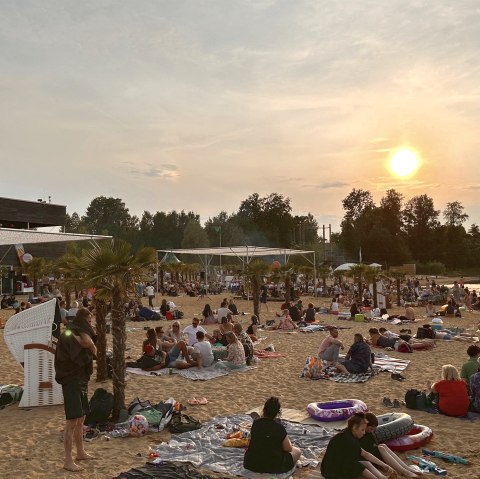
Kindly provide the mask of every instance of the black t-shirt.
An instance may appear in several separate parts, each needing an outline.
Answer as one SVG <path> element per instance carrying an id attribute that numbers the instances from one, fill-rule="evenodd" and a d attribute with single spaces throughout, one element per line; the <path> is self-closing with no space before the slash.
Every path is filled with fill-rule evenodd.
<path id="1" fill-rule="evenodd" d="M 305 312 L 305 321 L 310 322 L 314 322 L 315 320 L 315 314 L 316 312 L 314 308 L 307 308 Z"/>
<path id="2" fill-rule="evenodd" d="M 300 321 L 301 319 L 301 317 L 300 312 L 296 306 L 291 306 L 289 309 L 289 313 L 292 320 L 295 321 Z"/>
<path id="3" fill-rule="evenodd" d="M 378 449 L 378 441 L 374 433 L 370 432 L 369 433 L 367 432 L 360 440 L 360 445 L 362 449 L 372 454 L 376 457 L 380 459 L 382 458 Z"/>
<path id="4" fill-rule="evenodd" d="M 365 467 L 360 463 L 361 459 L 361 447 L 359 441 L 352 435 L 350 431 L 346 430 L 332 437 L 328 445 L 323 459 L 321 465 L 321 473 L 327 479 L 357 479 L 363 471 Z"/>
<path id="5" fill-rule="evenodd" d="M 282 443 L 287 435 L 285 428 L 281 423 L 269 418 L 259 418 L 253 422 L 251 430 L 251 437 L 250 444 L 244 456 L 244 467 L 252 471 L 257 472 L 277 473 L 290 471 L 294 465 L 292 455 L 282 450 Z"/>

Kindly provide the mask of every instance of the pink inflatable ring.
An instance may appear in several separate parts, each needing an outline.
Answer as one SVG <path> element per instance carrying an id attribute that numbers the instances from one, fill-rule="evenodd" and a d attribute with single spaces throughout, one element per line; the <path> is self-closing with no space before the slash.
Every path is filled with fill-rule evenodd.
<path id="1" fill-rule="evenodd" d="M 326 422 L 345 420 L 349 418 L 357 412 L 367 412 L 368 410 L 367 405 L 362 401 L 355 399 L 343 399 L 343 400 L 320 403 L 310 403 L 307 407 L 307 411 L 311 417 L 319 421 Z"/>
<path id="2" fill-rule="evenodd" d="M 432 439 L 433 433 L 431 429 L 427 427 L 422 425 L 414 424 L 413 428 L 406 434 L 395 439 L 390 440 L 385 442 L 388 447 L 394 451 L 401 452 L 422 447 L 428 443 Z"/>

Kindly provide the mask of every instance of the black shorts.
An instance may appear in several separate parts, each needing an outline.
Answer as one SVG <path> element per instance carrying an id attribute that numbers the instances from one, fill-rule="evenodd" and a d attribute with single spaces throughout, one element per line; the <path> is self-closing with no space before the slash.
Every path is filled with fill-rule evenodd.
<path id="1" fill-rule="evenodd" d="M 74 380 L 62 385 L 62 388 L 64 400 L 64 407 L 66 419 L 69 420 L 79 418 L 88 415 L 89 411 L 88 398 L 88 383 L 75 378 Z"/>

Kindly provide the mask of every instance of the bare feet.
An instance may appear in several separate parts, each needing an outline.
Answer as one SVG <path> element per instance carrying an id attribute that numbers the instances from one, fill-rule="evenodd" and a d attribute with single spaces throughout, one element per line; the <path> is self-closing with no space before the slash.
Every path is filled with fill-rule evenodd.
<path id="1" fill-rule="evenodd" d="M 66 470 L 72 472 L 78 472 L 84 470 L 81 466 L 79 466 L 72 461 L 67 463 L 65 463 L 63 467 Z"/>
<path id="2" fill-rule="evenodd" d="M 96 459 L 96 457 L 87 453 L 88 452 L 84 452 L 80 454 L 77 454 L 76 459 L 76 460 L 80 461 L 81 460 L 91 460 Z"/>

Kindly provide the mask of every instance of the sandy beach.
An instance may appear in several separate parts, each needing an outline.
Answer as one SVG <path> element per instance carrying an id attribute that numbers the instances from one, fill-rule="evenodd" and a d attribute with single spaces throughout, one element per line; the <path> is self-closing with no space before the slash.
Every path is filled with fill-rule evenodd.
<path id="1" fill-rule="evenodd" d="M 307 354 L 316 354 L 320 343 L 327 333 L 282 333 L 274 331 L 265 331 L 260 334 L 266 338 L 259 347 L 273 343 L 277 352 L 288 354 L 286 358 L 261 360 L 256 369 L 203 382 L 191 381 L 175 375 L 150 378 L 129 374 L 126 392 L 127 402 L 138 396 L 154 403 L 172 397 L 186 404 L 188 399 L 195 396 L 208 398 L 208 405 L 188 407 L 186 412 L 201 420 L 206 420 L 218 415 L 241 413 L 262 405 L 268 396 L 275 395 L 281 399 L 283 407 L 304 410 L 308 403 L 347 398 L 358 398 L 366 402 L 370 411 L 379 414 L 393 411 L 382 404 L 383 396 L 403 400 L 406 390 L 410 388 L 424 389 L 427 380 L 438 381 L 442 365 L 450 363 L 460 368 L 467 358 L 467 343 L 438 341 L 438 346 L 432 351 L 405 354 L 390 352 L 390 356 L 411 360 L 410 364 L 403 374 L 407 379 L 403 382 L 392 380 L 389 373 L 381 373 L 362 384 L 339 384 L 332 381 L 309 381 L 299 377 Z M 141 438 L 98 439 L 87 444 L 86 449 L 98 458 L 94 461 L 88 461 L 83 472 L 73 474 L 62 470 L 63 447 L 60 432 L 64 424 L 63 406 L 22 409 L 13 404 L 0 411 L 0 422 L 2 429 L 2 446 L 0 450 L 0 477 L 58 478 L 70 477 L 87 478 L 111 478 L 128 469 L 145 464 L 150 447 L 162 441 L 169 441 L 169 432 L 153 433 Z M 429 448 L 466 457 L 472 462 L 470 466 L 444 464 L 449 477 L 476 479 L 480 477 L 478 434 L 479 422 L 410 410 L 404 407 L 394 410 L 408 412 L 416 423 L 429 426 L 435 434 Z M 6 347 L 1 329 L 0 352 L 0 384 L 22 384 L 23 372 Z M 354 333 L 359 332 L 367 336 L 372 323 L 360 323 L 340 320 L 334 315 L 317 314 L 317 318 L 327 324 L 353 328 L 340 331 L 340 337 L 346 345 L 352 344 Z M 140 328 L 128 333 L 128 356 L 135 360 L 140 355 L 145 326 L 169 325 L 164 321 L 143 323 L 128 323 L 128 328 Z M 174 299 L 186 316 L 181 320 L 182 328 L 190 323 L 194 314 L 200 314 L 206 300 L 181 296 Z M 477 329 L 480 313 L 464 311 L 462 319 L 451 318 L 444 319 L 444 325 Z M 248 326 L 253 307 L 252 302 L 236 301 L 239 310 L 247 313 L 237 317 L 244 326 Z M 270 312 L 262 315 L 261 322 L 273 319 L 281 303 L 269 302 Z M 111 389 L 111 382 L 96 383 L 93 375 L 89 388 L 90 396 L 98 386 Z M 329 299 L 301 297 L 305 305 L 311 300 L 317 306 L 325 305 Z M 207 299 L 214 309 L 219 307 L 223 295 Z M 417 324 L 391 327 L 392 332 L 406 327 L 416 331 Z M 305 469 L 295 475 L 305 477 L 319 470 Z M 4 321 L 11 315 L 12 311 L 1 311 L 1 317 Z M 422 318 L 425 309 L 416 307 L 417 318 Z M 404 311 L 399 308 L 391 308 L 390 313 Z M 162 297 L 156 296 L 156 303 L 160 303 Z M 207 326 L 209 332 L 215 327 Z"/>

